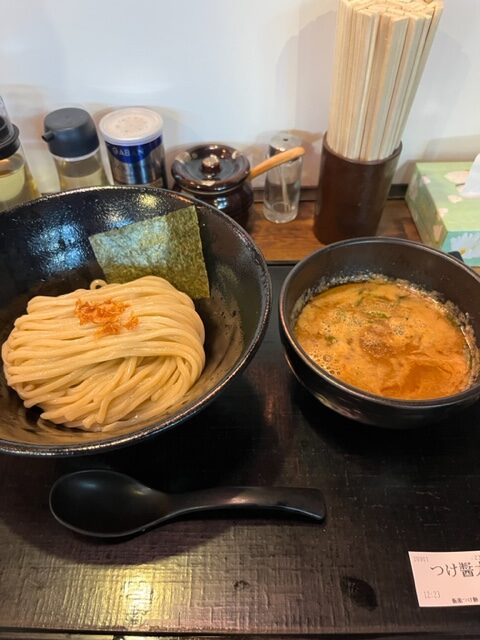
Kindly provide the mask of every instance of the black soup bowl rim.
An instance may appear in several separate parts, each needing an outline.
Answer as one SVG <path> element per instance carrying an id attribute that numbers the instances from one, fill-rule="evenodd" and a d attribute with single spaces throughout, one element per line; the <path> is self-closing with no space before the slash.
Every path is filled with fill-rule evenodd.
<path id="1" fill-rule="evenodd" d="M 0 215 L 14 218 L 26 207 L 70 198 L 74 196 L 92 192 L 98 194 L 113 192 L 133 195 L 159 193 L 163 193 L 178 200 L 179 204 L 196 205 L 209 211 L 209 215 L 213 215 L 221 219 L 251 249 L 258 267 L 262 291 L 262 306 L 255 330 L 248 346 L 231 369 L 206 392 L 165 419 L 156 420 L 135 431 L 119 435 L 115 435 L 98 441 L 51 445 L 27 443 L 19 443 L 9 440 L 0 439 L 0 452 L 25 457 L 44 458 L 51 457 L 58 458 L 93 454 L 132 445 L 171 429 L 200 412 L 220 394 L 233 378 L 242 372 L 254 356 L 261 344 L 267 328 L 272 306 L 272 284 L 266 260 L 248 232 L 232 218 L 215 207 L 189 194 L 185 195 L 172 190 L 148 186 L 123 185 L 106 185 L 102 186 L 84 187 L 61 192 L 44 194 L 37 198 L 14 206 Z"/>
<path id="2" fill-rule="evenodd" d="M 339 390 L 345 392 L 359 400 L 366 400 L 389 408 L 414 409 L 446 406 L 450 406 L 470 397 L 480 389 L 480 377 L 464 391 L 452 395 L 426 400 L 403 400 L 381 396 L 362 390 L 335 377 L 311 359 L 297 341 L 293 331 L 293 318 L 288 318 L 285 306 L 286 295 L 292 281 L 308 262 L 316 260 L 317 255 L 335 251 L 345 246 L 351 246 L 363 244 L 388 244 L 410 246 L 422 251 L 433 254 L 455 265 L 455 267 L 465 272 L 477 282 L 480 290 L 480 276 L 472 269 L 459 259 L 449 254 L 416 241 L 399 238 L 380 236 L 365 236 L 336 242 L 325 246 L 308 255 L 297 263 L 286 276 L 281 288 L 279 300 L 279 317 L 281 330 L 296 354 L 309 369 Z M 478 347 L 479 337 L 475 335 Z"/>

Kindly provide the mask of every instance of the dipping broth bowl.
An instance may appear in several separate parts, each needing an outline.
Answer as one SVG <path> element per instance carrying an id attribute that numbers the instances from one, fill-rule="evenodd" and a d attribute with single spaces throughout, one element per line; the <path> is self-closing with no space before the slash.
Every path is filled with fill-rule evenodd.
<path id="1" fill-rule="evenodd" d="M 320 402 L 342 415 L 359 422 L 386 428 L 401 428 L 416 427 L 444 419 L 477 401 L 480 397 L 480 382 L 478 378 L 463 392 L 430 400 L 411 401 L 382 397 L 359 389 L 339 380 L 313 361 L 300 346 L 294 334 L 295 322 L 301 309 L 311 296 L 332 286 L 380 273 L 388 278 L 408 280 L 426 290 L 440 294 L 441 298 L 451 302 L 469 319 L 478 345 L 480 337 L 480 277 L 457 258 L 417 242 L 394 238 L 376 237 L 365 237 L 338 242 L 327 246 L 302 259 L 286 277 L 280 293 L 279 304 L 280 333 L 288 364 L 299 382 Z"/>

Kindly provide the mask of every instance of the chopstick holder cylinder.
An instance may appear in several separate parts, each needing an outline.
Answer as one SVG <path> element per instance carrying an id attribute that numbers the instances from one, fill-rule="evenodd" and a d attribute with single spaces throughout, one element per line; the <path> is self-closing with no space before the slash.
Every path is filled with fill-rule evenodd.
<path id="1" fill-rule="evenodd" d="M 325 244 L 354 237 L 375 235 L 385 205 L 402 148 L 401 142 L 393 153 L 385 159 L 369 161 L 353 160 L 335 153 L 328 144 L 327 134 L 324 135 L 322 150 L 319 183 L 317 191 L 317 204 L 315 209 L 313 231 L 318 240 Z"/>

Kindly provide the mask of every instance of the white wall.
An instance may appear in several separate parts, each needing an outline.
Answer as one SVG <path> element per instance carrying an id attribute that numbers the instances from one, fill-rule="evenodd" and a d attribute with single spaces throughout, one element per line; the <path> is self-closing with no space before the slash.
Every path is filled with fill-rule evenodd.
<path id="1" fill-rule="evenodd" d="M 165 143 L 169 161 L 179 147 L 202 141 L 221 141 L 245 150 L 253 163 L 262 159 L 266 142 L 273 131 L 281 129 L 295 130 L 304 138 L 309 151 L 303 183 L 310 186 L 317 182 L 321 134 L 327 127 L 337 0 L 0 0 L 0 90 L 13 121 L 20 127 L 23 144 L 40 187 L 45 191 L 54 187 L 54 171 L 45 144 L 40 139 L 43 117 L 49 110 L 65 106 L 83 106 L 97 118 L 114 106 L 141 105 L 158 107 L 165 120 Z M 408 181 L 413 159 L 472 159 L 480 150 L 480 0 L 445 0 L 445 10 L 403 139 L 404 147 L 395 181 Z"/>

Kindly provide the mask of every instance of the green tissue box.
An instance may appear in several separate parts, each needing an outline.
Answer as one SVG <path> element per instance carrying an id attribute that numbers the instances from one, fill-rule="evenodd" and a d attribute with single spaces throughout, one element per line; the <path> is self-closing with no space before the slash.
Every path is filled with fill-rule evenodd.
<path id="1" fill-rule="evenodd" d="M 472 162 L 437 162 L 433 163 L 416 163 L 414 175 L 407 189 L 406 201 L 423 242 L 446 252 L 459 251 L 467 265 L 480 266 L 480 198 L 466 198 L 461 196 L 461 189 L 472 166 Z"/>

